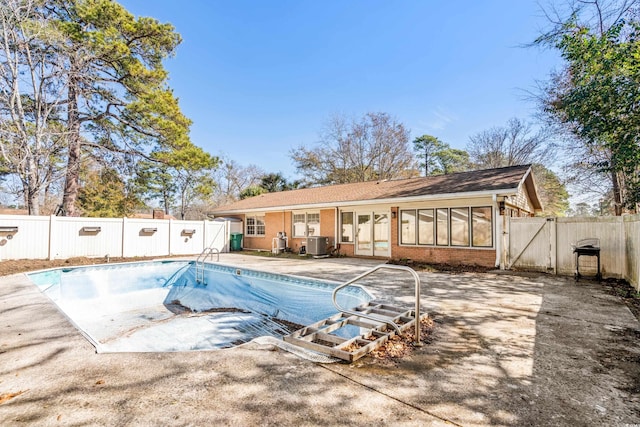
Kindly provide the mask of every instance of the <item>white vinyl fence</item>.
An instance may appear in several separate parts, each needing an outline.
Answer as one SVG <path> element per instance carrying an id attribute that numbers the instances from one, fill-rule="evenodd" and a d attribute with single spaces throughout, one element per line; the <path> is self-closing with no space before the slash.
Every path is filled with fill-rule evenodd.
<path id="1" fill-rule="evenodd" d="M 43 216 L 0 215 L 0 261 L 11 259 L 64 259 L 72 257 L 132 257 L 182 255 L 196 255 L 201 253 L 205 247 L 212 247 L 226 253 L 229 249 L 230 223 L 225 221 L 189 221 L 127 218 L 87 218 Z"/>
<path id="2" fill-rule="evenodd" d="M 640 291 L 640 267 L 638 259 L 640 255 L 640 215 L 628 215 L 621 217 L 582 217 L 560 218 L 510 218 L 508 225 L 505 248 L 505 267 L 542 271 L 563 275 L 574 275 L 577 269 L 576 258 L 572 246 L 581 239 L 596 238 L 600 240 L 600 269 L 603 277 L 623 278 Z M 580 273 L 586 275 L 596 274 L 596 257 L 581 256 L 579 260 Z"/>

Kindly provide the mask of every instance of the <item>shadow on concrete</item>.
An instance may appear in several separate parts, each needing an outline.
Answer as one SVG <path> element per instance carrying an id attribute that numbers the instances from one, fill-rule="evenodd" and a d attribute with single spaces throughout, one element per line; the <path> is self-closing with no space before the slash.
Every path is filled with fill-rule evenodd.
<path id="1" fill-rule="evenodd" d="M 547 276 L 526 277 L 497 274 L 444 274 L 420 273 L 423 283 L 422 309 L 433 316 L 437 325 L 429 344 L 400 360 L 392 361 L 368 357 L 353 363 L 316 364 L 269 346 L 248 345 L 226 350 L 173 353 L 135 353 L 95 354 L 93 348 L 36 288 L 16 275 L 0 279 L 0 358 L 0 394 L 24 392 L 0 405 L 0 416 L 7 424 L 72 425 L 438 425 L 608 425 L 640 423 L 638 395 L 638 323 L 616 298 L 605 294 L 595 283 L 576 282 Z M 269 270 L 344 282 L 372 266 L 365 263 L 330 259 L 309 263 L 269 262 Z M 364 285 L 381 298 L 411 307 L 413 296 L 413 279 L 394 273 L 372 275 Z M 259 260 L 236 259 L 240 265 L 259 264 Z"/>

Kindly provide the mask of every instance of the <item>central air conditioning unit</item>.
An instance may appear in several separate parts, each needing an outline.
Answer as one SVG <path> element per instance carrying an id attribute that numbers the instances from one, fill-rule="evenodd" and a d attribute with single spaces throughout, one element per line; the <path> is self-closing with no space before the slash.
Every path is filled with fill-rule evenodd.
<path id="1" fill-rule="evenodd" d="M 317 236 L 307 237 L 307 241 L 306 250 L 308 254 L 316 256 L 321 255 L 327 255 L 327 249 L 329 246 L 329 237 Z"/>

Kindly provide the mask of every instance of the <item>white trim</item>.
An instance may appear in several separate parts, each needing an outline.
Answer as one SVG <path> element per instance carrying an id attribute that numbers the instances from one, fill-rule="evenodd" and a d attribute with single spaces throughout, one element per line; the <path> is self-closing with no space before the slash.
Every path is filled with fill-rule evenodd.
<path id="1" fill-rule="evenodd" d="M 232 214 L 237 214 L 259 212 L 269 212 L 286 210 L 290 211 L 314 209 L 332 209 L 337 207 L 378 205 L 387 204 L 393 204 L 430 201 L 431 200 L 456 199 L 489 196 L 506 196 L 513 195 L 518 193 L 518 188 L 513 189 L 505 189 L 476 192 L 450 193 L 435 195 L 429 195 L 406 197 L 352 201 L 325 202 L 321 203 L 313 203 L 302 205 L 275 206 L 270 208 L 263 207 L 251 209 L 237 209 L 226 211 L 213 212 L 215 216 L 222 216 Z"/>
<path id="2" fill-rule="evenodd" d="M 502 258 L 503 230 L 502 217 L 500 214 L 500 208 L 497 194 L 495 195 L 493 197 L 493 206 L 495 225 L 494 230 L 495 244 L 496 254 L 495 267 L 502 269 Z"/>
<path id="3" fill-rule="evenodd" d="M 291 214 L 305 214 L 305 215 L 310 213 L 313 214 L 320 214 L 320 209 L 307 210 L 303 209 L 291 209 L 289 210 L 293 213 Z"/>

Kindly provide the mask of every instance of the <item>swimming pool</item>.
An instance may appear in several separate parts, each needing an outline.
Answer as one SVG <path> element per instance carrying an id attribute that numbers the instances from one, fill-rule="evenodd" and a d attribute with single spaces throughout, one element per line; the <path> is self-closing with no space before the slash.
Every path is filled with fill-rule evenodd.
<path id="1" fill-rule="evenodd" d="M 281 337 L 302 326 L 318 321 L 337 313 L 331 301 L 331 294 L 336 283 L 218 264 L 205 264 L 204 284 L 195 282 L 195 263 L 187 261 L 152 261 L 47 270 L 28 274 L 30 280 L 61 309 L 70 320 L 92 343 L 98 352 L 153 352 L 199 350 L 227 348 L 266 335 Z M 351 286 L 338 294 L 338 303 L 343 307 L 351 308 L 371 300 L 371 296 L 363 287 Z"/>

